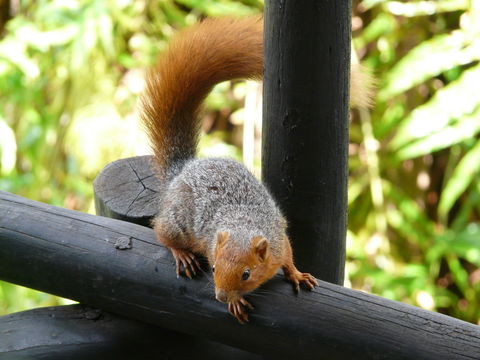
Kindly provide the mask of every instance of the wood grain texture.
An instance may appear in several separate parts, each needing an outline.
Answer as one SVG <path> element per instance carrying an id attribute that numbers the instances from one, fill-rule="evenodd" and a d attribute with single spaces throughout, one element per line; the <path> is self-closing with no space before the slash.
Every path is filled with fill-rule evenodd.
<path id="1" fill-rule="evenodd" d="M 0 317 L 0 360 L 9 360 L 14 359 L 31 360 L 119 360 L 142 359 L 163 359 L 167 358 L 184 359 L 191 359 L 196 357 L 200 354 L 211 359 L 258 359 L 262 357 L 231 348 L 225 345 L 198 339 L 188 335 L 162 329 L 158 327 L 81 305 L 64 306 L 41 308 L 12 314 Z"/>
<path id="2" fill-rule="evenodd" d="M 480 327 L 446 316 L 324 282 L 312 292 L 303 291 L 297 296 L 293 294 L 291 286 L 277 276 L 247 298 L 255 307 L 248 325 L 240 325 L 227 311 L 226 307 L 214 299 L 210 272 L 194 280 L 176 279 L 171 253 L 155 242 L 153 231 L 144 227 L 112 219 L 85 214 L 32 201 L 0 191 L 0 279 L 55 294 L 134 319 L 230 345 L 256 353 L 283 358 L 307 358 L 314 354 L 317 359 L 478 359 L 480 352 Z M 131 237 L 131 248 L 123 250 L 116 248 L 115 243 L 119 237 Z"/>
<path id="3" fill-rule="evenodd" d="M 94 182 L 94 190 L 96 213 L 108 217 L 132 222 L 140 225 L 149 226 L 153 217 L 158 211 L 158 203 L 156 194 L 158 193 L 159 182 L 151 166 L 152 156 L 142 156 L 138 157 L 121 159 L 111 163 L 106 166 L 97 177 Z"/>
<path id="4" fill-rule="evenodd" d="M 344 275 L 347 206 L 348 150 L 349 87 L 351 14 L 351 1 L 285 0 L 281 1 L 266 1 L 265 14 L 265 63 L 263 108 L 262 177 L 289 221 L 289 234 L 292 240 L 296 262 L 300 270 L 310 272 L 323 280 L 342 285 Z"/>

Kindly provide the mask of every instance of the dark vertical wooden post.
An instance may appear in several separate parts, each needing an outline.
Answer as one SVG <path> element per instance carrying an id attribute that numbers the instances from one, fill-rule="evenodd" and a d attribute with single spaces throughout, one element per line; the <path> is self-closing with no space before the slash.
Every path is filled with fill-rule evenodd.
<path id="1" fill-rule="evenodd" d="M 278 202 L 289 222 L 289 233 L 292 240 L 296 262 L 302 271 L 308 271 L 323 280 L 343 285 L 347 210 L 347 183 L 349 76 L 350 60 L 351 0 L 278 0 L 266 2 L 265 15 L 265 55 L 262 172 L 263 179 Z"/>

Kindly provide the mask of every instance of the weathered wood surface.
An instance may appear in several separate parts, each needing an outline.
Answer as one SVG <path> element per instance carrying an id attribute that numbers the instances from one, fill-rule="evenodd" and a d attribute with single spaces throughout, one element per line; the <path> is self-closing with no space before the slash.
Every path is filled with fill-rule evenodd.
<path id="1" fill-rule="evenodd" d="M 262 357 L 237 350 L 221 344 L 201 340 L 185 334 L 175 332 L 99 310 L 80 305 L 64 306 L 41 308 L 12 314 L 0 317 L 0 360 L 120 360 L 143 359 L 189 359 L 200 358 L 199 355 L 209 359 L 258 359 Z"/>
<path id="2" fill-rule="evenodd" d="M 0 279 L 66 297 L 134 319 L 227 344 L 253 352 L 283 358 L 308 358 L 313 354 L 320 359 L 478 359 L 480 352 L 480 327 L 446 316 L 324 282 L 312 292 L 302 291 L 297 297 L 279 275 L 255 293 L 247 297 L 255 306 L 249 324 L 241 325 L 228 313 L 224 304 L 215 301 L 209 273 L 195 280 L 176 278 L 170 253 L 155 242 L 153 231 L 147 228 L 117 220 L 80 213 L 32 201 L 0 191 Z"/>
<path id="3" fill-rule="evenodd" d="M 310 272 L 323 280 L 342 285 L 344 276 L 347 206 L 348 152 L 348 121 L 351 15 L 351 1 L 286 0 L 282 1 L 265 1 L 265 50 L 262 147 L 262 177 L 289 221 L 289 230 L 298 267 L 303 271 Z"/>
<path id="4" fill-rule="evenodd" d="M 158 181 L 151 167 L 151 155 L 118 160 L 107 165 L 97 177 L 94 182 L 95 205 L 97 214 L 108 217 L 132 222 L 140 225 L 149 226 L 153 217 L 158 211 L 157 190 L 158 192 Z"/>

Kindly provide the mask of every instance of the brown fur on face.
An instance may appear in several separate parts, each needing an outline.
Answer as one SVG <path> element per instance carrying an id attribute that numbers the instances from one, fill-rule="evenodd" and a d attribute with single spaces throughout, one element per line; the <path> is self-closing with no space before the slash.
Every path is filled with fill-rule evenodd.
<path id="1" fill-rule="evenodd" d="M 260 236 L 253 237 L 248 248 L 244 249 L 239 248 L 234 241 L 229 241 L 230 234 L 227 232 L 218 233 L 217 244 L 215 251 L 215 263 L 214 280 L 216 291 L 222 291 L 226 293 L 228 302 L 240 298 L 246 293 L 253 291 L 266 281 L 275 275 L 281 265 L 271 255 L 268 242 L 266 239 Z M 251 272 L 247 280 L 242 279 L 243 274 L 247 269 Z"/>

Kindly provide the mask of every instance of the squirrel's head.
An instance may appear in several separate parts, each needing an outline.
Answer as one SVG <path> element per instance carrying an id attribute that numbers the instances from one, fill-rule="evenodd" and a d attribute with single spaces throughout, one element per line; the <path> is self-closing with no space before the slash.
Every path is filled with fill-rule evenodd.
<path id="1" fill-rule="evenodd" d="M 222 302 L 228 302 L 240 298 L 245 294 L 255 289 L 267 280 L 274 276 L 281 265 L 273 261 L 268 241 L 262 236 L 254 236 L 242 239 L 235 239 L 238 235 L 223 231 L 217 234 L 214 263 L 212 267 L 215 287 L 216 299 Z"/>

